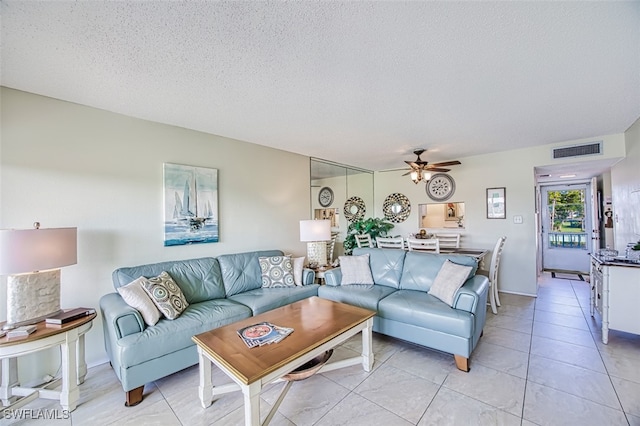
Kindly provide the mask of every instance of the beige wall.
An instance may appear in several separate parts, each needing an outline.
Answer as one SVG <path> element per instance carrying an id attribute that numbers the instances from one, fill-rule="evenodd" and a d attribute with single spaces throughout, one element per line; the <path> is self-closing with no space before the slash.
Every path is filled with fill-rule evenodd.
<path id="1" fill-rule="evenodd" d="M 537 291 L 536 244 L 535 184 L 534 167 L 561 163 L 569 160 L 551 160 L 551 148 L 599 140 L 604 140 L 604 154 L 597 159 L 623 157 L 625 152 L 624 133 L 529 148 L 461 158 L 462 165 L 452 166 L 449 174 L 456 180 L 456 190 L 450 202 L 465 202 L 464 228 L 460 231 L 463 235 L 464 246 L 492 249 L 499 236 L 507 236 L 500 271 L 500 289 L 508 292 L 535 295 Z M 434 203 L 426 194 L 424 184 L 415 184 L 400 172 L 377 172 L 375 176 L 375 216 L 383 218 L 382 201 L 391 193 L 400 191 L 410 199 L 412 207 L 411 214 L 407 221 L 395 225 L 391 233 L 405 236 L 418 230 L 419 220 L 418 204 Z M 506 219 L 487 219 L 485 203 L 486 188 L 506 187 Z M 523 217 L 523 224 L 515 224 L 513 218 L 516 214 Z M 594 157 L 588 157 L 579 161 L 591 161 Z"/>
<path id="2" fill-rule="evenodd" d="M 640 161 L 640 117 L 625 133 L 625 139 L 627 156 L 613 167 L 611 171 L 612 197 L 614 217 L 614 233 L 615 249 L 624 254 L 627 243 L 640 241 L 640 173 L 639 169 Z"/>
<path id="3" fill-rule="evenodd" d="M 301 255 L 307 252 L 304 243 L 299 242 L 299 220 L 310 218 L 309 158 L 295 154 L 176 127 L 155 123 L 14 90 L 1 88 L 2 117 L 0 160 L 0 228 L 28 228 L 36 219 L 45 227 L 74 226 L 78 228 L 78 264 L 62 270 L 62 307 L 88 306 L 97 308 L 100 296 L 113 291 L 111 272 L 117 267 L 262 249 L 279 249 Z M 163 162 L 214 168 L 219 169 L 219 205 L 220 243 L 172 247 L 163 247 Z M 105 360 L 101 320 L 97 318 L 87 340 L 87 360 L 91 365 Z M 51 370 L 45 371 L 53 375 L 58 365 L 58 353 L 54 351 Z M 0 318 L 6 318 L 5 296 L 1 296 Z M 4 279 L 0 294 L 5 294 Z"/>

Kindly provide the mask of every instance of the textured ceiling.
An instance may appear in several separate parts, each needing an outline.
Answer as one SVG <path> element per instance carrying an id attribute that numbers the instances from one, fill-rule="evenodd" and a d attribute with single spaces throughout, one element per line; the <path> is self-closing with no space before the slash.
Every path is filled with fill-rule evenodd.
<path id="1" fill-rule="evenodd" d="M 374 170 L 402 167 L 416 146 L 429 149 L 423 158 L 431 162 L 455 159 L 469 155 L 623 132 L 640 116 L 640 2 L 333 2 L 42 2 L 1 1 L 1 84 L 10 87 L 137 117 L 203 131 Z"/>

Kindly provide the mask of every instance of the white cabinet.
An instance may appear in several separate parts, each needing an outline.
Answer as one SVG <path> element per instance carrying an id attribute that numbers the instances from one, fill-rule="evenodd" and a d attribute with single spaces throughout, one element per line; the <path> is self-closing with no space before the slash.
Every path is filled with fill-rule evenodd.
<path id="1" fill-rule="evenodd" d="M 602 340 L 605 345 L 608 341 L 608 333 L 609 329 L 617 330 L 636 334 L 640 334 L 640 265 L 611 262 L 604 262 L 592 256 L 591 261 L 591 316 L 596 311 L 600 314 L 602 321 Z"/>

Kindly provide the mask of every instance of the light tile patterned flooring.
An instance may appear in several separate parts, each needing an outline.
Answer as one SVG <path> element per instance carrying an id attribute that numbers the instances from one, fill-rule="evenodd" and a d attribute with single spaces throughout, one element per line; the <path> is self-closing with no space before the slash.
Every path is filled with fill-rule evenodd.
<path id="1" fill-rule="evenodd" d="M 488 312 L 484 334 L 471 359 L 471 372 L 465 373 L 456 370 L 452 356 L 393 339 L 374 334 L 375 366 L 370 374 L 356 367 L 316 375 L 304 381 L 294 383 L 271 424 L 276 425 L 532 425 L 640 425 L 640 336 L 610 331 L 609 345 L 602 345 L 598 324 L 589 315 L 589 284 L 578 280 L 553 279 L 547 273 L 540 279 L 539 298 L 501 294 L 502 305 L 497 316 Z M 240 393 L 227 394 L 215 401 L 211 407 L 202 410 L 197 395 L 197 365 L 146 386 L 144 401 L 137 407 L 123 408 L 123 393 L 118 381 L 107 363 L 91 369 L 81 389 L 80 403 L 69 419 L 19 422 L 4 420 L 1 424 L 147 425 L 243 425 L 243 401 Z M 274 402 L 283 383 L 275 383 L 262 393 L 261 411 L 263 418 Z M 334 359 L 350 356 L 359 349 L 360 339 L 348 341 L 334 352 Z M 54 401 L 37 400 L 29 404 L 28 408 L 59 408 Z M 226 376 L 214 369 L 214 383 L 228 382 Z"/>

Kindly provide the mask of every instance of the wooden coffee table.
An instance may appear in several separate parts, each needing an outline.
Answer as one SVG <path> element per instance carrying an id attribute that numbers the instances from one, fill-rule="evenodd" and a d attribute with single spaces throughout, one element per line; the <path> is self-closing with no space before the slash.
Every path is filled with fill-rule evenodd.
<path id="1" fill-rule="evenodd" d="M 360 356 L 327 364 L 322 367 L 321 372 L 362 364 L 364 371 L 370 371 L 374 361 L 372 346 L 373 311 L 316 297 L 313 297 L 225 326 L 194 336 L 193 339 L 197 346 L 199 357 L 199 394 L 202 406 L 205 408 L 211 405 L 214 396 L 240 390 L 244 394 L 245 416 L 245 425 L 260 425 L 260 392 L 264 386 L 278 379 L 322 353 L 338 345 L 358 333 L 362 332 L 362 352 Z M 280 342 L 252 348 L 248 348 L 236 332 L 239 328 L 265 321 L 281 326 L 294 328 L 294 332 Z M 211 368 L 212 362 L 236 383 L 213 387 L 211 379 Z"/>

